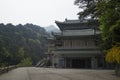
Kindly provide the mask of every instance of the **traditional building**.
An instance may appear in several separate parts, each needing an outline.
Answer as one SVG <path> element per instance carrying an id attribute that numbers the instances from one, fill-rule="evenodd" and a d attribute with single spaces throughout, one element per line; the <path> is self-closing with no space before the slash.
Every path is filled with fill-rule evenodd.
<path id="1" fill-rule="evenodd" d="M 52 33 L 53 35 L 53 37 L 48 39 L 48 51 L 49 59 L 51 60 L 52 64 L 52 66 L 62 68 L 93 68 L 91 69 L 102 68 L 104 65 L 104 58 L 103 54 L 98 46 L 96 45 L 97 41 L 97 37 L 100 36 L 100 31 L 98 29 L 98 23 L 96 23 L 96 21 L 91 22 L 87 20 L 82 21 L 78 20 L 66 20 L 63 22 L 55 21 L 55 22 L 61 31 L 61 32 L 56 33 Z"/>

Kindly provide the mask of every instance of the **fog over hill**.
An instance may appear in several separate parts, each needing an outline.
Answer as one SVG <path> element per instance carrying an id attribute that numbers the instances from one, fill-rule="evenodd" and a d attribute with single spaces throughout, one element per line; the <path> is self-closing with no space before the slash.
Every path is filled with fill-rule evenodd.
<path id="1" fill-rule="evenodd" d="M 51 26 L 44 27 L 45 29 L 48 33 L 55 32 L 60 32 L 59 28 L 58 28 L 53 25 L 49 25 Z"/>

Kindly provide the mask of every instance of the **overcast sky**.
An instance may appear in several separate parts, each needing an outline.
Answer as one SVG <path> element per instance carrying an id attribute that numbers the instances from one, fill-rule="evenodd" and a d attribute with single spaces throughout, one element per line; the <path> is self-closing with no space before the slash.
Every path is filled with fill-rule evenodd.
<path id="1" fill-rule="evenodd" d="M 42 26 L 42 27 L 51 25 L 55 25 L 55 20 L 62 21 L 64 21 L 65 18 L 70 19 L 78 19 L 78 18 L 77 14 L 80 10 L 77 5 L 76 7 L 74 4 L 74 0 L 0 0 L 0 23 L 13 23 L 15 25 L 21 23 L 21 24 L 30 23 L 36 24 Z"/>

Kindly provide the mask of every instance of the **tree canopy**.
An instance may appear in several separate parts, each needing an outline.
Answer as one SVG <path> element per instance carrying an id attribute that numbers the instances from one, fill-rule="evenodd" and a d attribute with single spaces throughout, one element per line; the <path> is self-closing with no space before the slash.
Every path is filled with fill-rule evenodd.
<path id="1" fill-rule="evenodd" d="M 80 7 L 78 8 L 82 8 L 80 9 L 84 10 L 78 13 L 79 17 L 79 19 L 84 19 L 89 17 L 94 18 L 96 17 L 96 4 L 101 0 L 75 0 L 74 4 L 78 6 Z"/>
<path id="2" fill-rule="evenodd" d="M 106 56 L 106 60 L 109 62 L 114 62 L 119 63 L 120 61 L 120 48 L 119 50 L 120 44 L 120 0 L 75 0 L 75 4 L 81 7 L 79 8 L 81 8 L 84 7 L 82 12 L 79 12 L 78 16 L 79 15 L 80 15 L 80 19 L 85 19 L 86 17 L 90 17 L 92 19 L 98 19 L 100 24 L 100 26 L 99 26 L 102 33 L 102 38 L 103 42 L 102 46 L 104 50 L 107 54 Z M 112 57 L 115 55 L 116 55 L 116 57 Z M 83 4 L 82 7 L 81 6 L 81 4 Z"/>
<path id="3" fill-rule="evenodd" d="M 16 25 L 9 24 L 3 25 L 5 24 L 0 24 L 0 66 L 14 65 L 22 63 L 28 64 L 24 62 L 26 61 L 29 62 L 31 64 L 29 61 L 32 61 L 34 65 L 35 63 L 36 65 L 36 62 L 40 60 L 44 55 L 46 42 L 46 38 L 47 34 L 45 30 L 39 26 L 31 24 L 27 24 L 23 25 L 20 24 L 15 26 Z"/>

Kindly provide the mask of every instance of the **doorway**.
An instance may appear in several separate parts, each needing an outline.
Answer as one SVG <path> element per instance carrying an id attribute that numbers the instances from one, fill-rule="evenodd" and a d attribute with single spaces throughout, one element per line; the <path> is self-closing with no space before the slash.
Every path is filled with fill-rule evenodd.
<path id="1" fill-rule="evenodd" d="M 91 68 L 91 59 L 89 58 L 80 58 L 76 59 L 72 59 L 72 68 Z"/>

